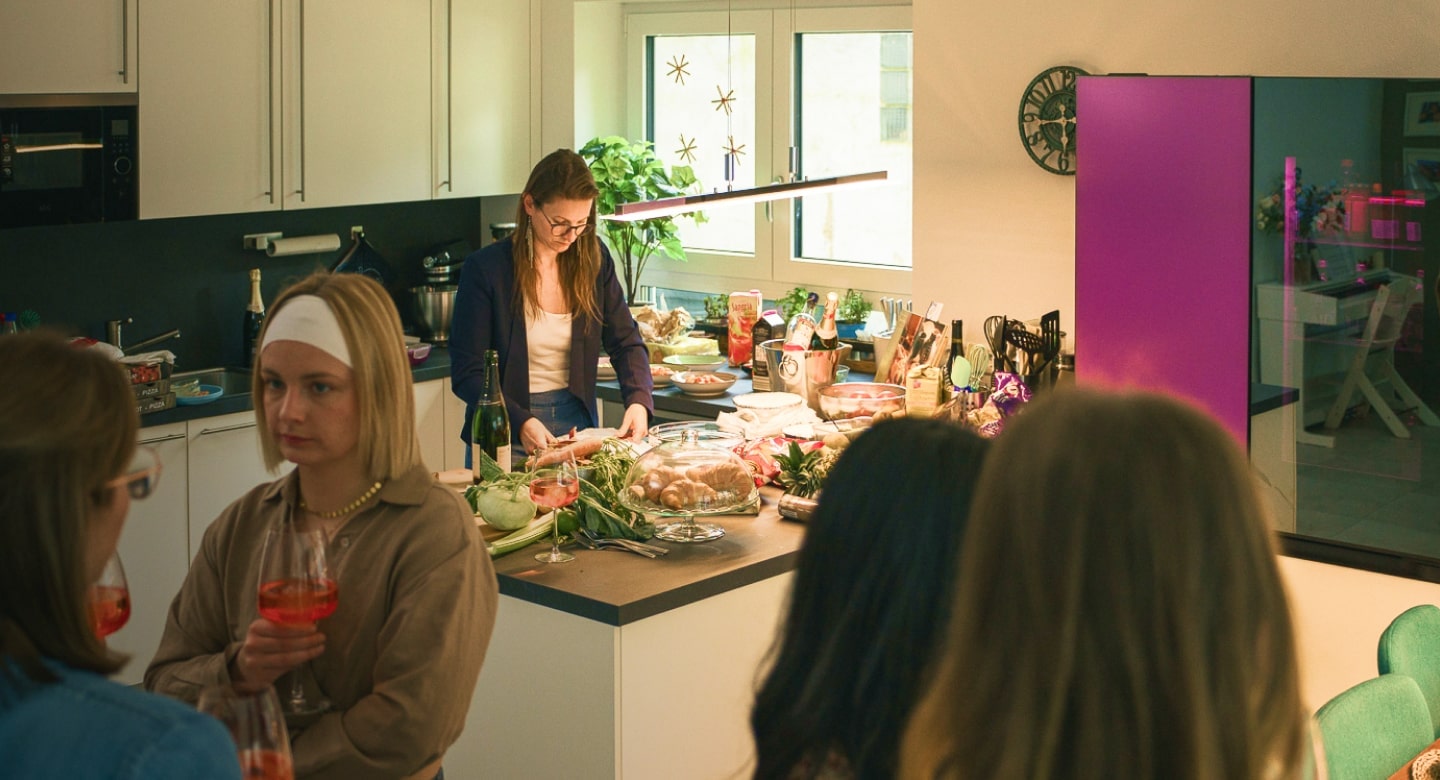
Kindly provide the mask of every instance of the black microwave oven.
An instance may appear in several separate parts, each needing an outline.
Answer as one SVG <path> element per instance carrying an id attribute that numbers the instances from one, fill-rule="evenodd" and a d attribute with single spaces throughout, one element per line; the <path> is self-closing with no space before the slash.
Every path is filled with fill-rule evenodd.
<path id="1" fill-rule="evenodd" d="M 129 220 L 137 219 L 137 109 L 132 95 L 0 95 L 0 229 L 34 226 Z"/>

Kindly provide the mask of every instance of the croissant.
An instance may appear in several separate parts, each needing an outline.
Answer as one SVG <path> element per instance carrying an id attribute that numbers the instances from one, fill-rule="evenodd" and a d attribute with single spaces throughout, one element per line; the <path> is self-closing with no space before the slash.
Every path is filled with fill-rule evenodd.
<path id="1" fill-rule="evenodd" d="M 719 493 L 729 493 L 736 496 L 747 496 L 754 483 L 749 470 L 740 464 L 732 462 L 718 463 L 691 467 L 685 473 L 685 478 L 704 483 Z"/>
<path id="2" fill-rule="evenodd" d="M 717 492 L 710 486 L 703 482 L 687 479 L 680 479 L 669 484 L 660 492 L 660 503 L 667 508 L 674 510 L 699 508 L 717 498 Z"/>
<path id="3" fill-rule="evenodd" d="M 638 486 L 643 486 L 644 498 L 653 503 L 659 503 L 662 490 L 673 482 L 684 477 L 676 468 L 668 466 L 660 466 L 644 474 Z"/>

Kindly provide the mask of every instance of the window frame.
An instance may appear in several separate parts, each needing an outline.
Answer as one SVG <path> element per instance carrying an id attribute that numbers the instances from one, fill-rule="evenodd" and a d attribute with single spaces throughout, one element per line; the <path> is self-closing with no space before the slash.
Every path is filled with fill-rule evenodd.
<path id="1" fill-rule="evenodd" d="M 775 182 L 787 173 L 789 141 L 795 119 L 796 60 L 795 34 L 805 33 L 913 31 L 909 5 L 876 6 L 732 11 L 688 11 L 650 6 L 633 7 L 625 13 L 626 81 L 626 133 L 633 138 L 645 137 L 647 107 L 646 70 L 647 39 L 653 35 L 718 34 L 750 34 L 755 36 L 755 106 L 756 138 L 753 158 L 758 182 Z M 793 257 L 795 200 L 754 204 L 755 254 L 687 250 L 687 262 L 653 257 L 647 265 L 644 283 L 651 286 L 702 291 L 757 288 L 772 298 L 797 285 L 813 289 L 854 289 L 879 293 L 908 293 L 913 269 L 899 269 Z M 696 171 L 702 182 L 712 187 L 719 174 Z"/>

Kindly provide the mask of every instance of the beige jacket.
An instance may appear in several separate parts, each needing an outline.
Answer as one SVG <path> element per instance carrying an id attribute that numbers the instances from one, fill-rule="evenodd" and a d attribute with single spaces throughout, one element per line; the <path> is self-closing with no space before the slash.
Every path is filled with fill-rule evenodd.
<path id="1" fill-rule="evenodd" d="M 352 517 L 329 543 L 329 562 L 339 586 L 339 609 L 318 625 L 326 637 L 326 652 L 311 663 L 315 680 L 334 707 L 312 723 L 290 723 L 297 778 L 392 778 L 433 775 L 445 751 L 460 735 L 496 618 L 498 587 L 494 570 L 467 505 L 458 494 L 439 485 L 423 467 L 417 467 L 381 487 L 377 504 Z M 298 503 L 298 476 L 294 473 L 255 488 L 230 505 L 206 531 L 183 587 L 172 603 L 161 644 L 145 675 L 145 688 L 193 703 L 204 686 L 229 683 L 228 669 L 251 622 L 257 618 L 256 599 L 262 542 L 267 528 L 283 520 L 285 505 Z M 289 676 L 282 676 L 276 686 L 288 685 Z"/>

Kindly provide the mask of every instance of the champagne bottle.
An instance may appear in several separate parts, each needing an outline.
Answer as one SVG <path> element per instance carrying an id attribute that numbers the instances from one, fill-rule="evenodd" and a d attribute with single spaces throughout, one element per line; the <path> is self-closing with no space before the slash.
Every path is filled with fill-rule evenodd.
<path id="1" fill-rule="evenodd" d="M 832 291 L 828 293 L 822 317 L 815 329 L 815 336 L 816 348 L 824 350 L 834 350 L 839 346 L 838 331 L 836 320 L 839 296 L 836 292 Z"/>
<path id="2" fill-rule="evenodd" d="M 254 268 L 249 271 L 250 286 L 250 299 L 243 317 L 242 344 L 243 366 L 253 369 L 255 354 L 262 328 L 266 315 L 260 289 L 261 273 L 259 268 Z"/>
<path id="3" fill-rule="evenodd" d="M 497 350 L 485 350 L 483 357 L 484 371 L 481 390 L 472 422 L 472 464 L 473 482 L 478 485 L 482 480 L 481 473 L 482 453 L 496 462 L 503 471 L 510 472 L 512 463 L 510 424 L 500 384 Z"/>
<path id="4" fill-rule="evenodd" d="M 787 327 L 787 336 L 782 348 L 787 351 L 803 351 L 811 348 L 811 339 L 816 329 L 815 309 L 819 299 L 817 293 L 811 292 L 807 299 L 806 306 L 792 317 Z"/>

